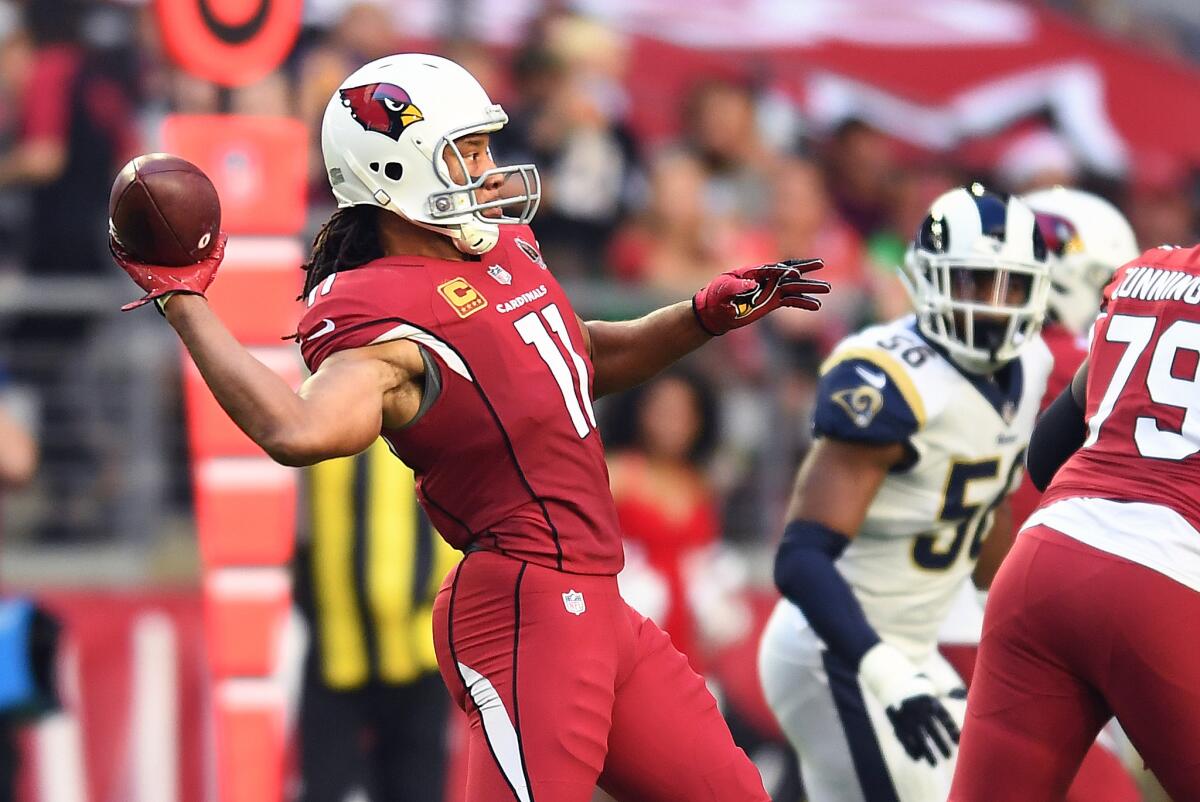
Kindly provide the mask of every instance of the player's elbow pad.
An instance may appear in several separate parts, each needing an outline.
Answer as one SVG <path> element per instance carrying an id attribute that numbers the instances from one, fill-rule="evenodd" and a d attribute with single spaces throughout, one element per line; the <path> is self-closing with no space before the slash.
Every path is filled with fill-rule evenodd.
<path id="1" fill-rule="evenodd" d="M 1068 385 L 1038 419 L 1032 435 L 1026 458 L 1026 465 L 1031 481 L 1038 490 L 1044 492 L 1057 471 L 1083 443 L 1086 437 L 1087 427 L 1083 412 Z"/>

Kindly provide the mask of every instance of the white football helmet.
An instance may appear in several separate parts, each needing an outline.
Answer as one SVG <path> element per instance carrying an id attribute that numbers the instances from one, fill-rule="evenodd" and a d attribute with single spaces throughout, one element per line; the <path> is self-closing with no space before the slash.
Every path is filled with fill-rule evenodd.
<path id="1" fill-rule="evenodd" d="M 935 200 L 907 253 L 902 276 L 914 304 L 920 331 L 930 340 L 941 346 L 958 365 L 974 373 L 990 373 L 1014 359 L 1039 331 L 1045 315 L 1048 286 L 1047 249 L 1032 210 L 1020 200 L 991 192 L 977 184 L 949 191 Z"/>
<path id="2" fill-rule="evenodd" d="M 322 149 L 328 178 L 339 207 L 367 204 L 383 207 L 420 226 L 448 236 L 462 253 L 481 254 L 493 249 L 498 239 L 500 224 L 529 224 L 540 201 L 540 177 L 532 164 L 492 168 L 461 185 L 452 179 L 444 155 L 457 159 L 465 177 L 471 174 L 455 141 L 470 134 L 498 132 L 508 121 L 508 116 L 467 71 L 455 62 L 432 55 L 403 53 L 375 60 L 350 75 L 329 100 L 322 123 Z M 481 203 L 475 193 L 486 184 L 493 185 L 498 175 L 504 182 L 498 199 Z"/>
<path id="3" fill-rule="evenodd" d="M 1136 258 L 1140 253 L 1132 227 L 1121 212 L 1105 199 L 1084 191 L 1063 187 L 1056 187 L 1027 194 L 1023 199 L 1035 212 L 1051 255 L 1048 308 L 1063 325 L 1078 335 L 1084 335 L 1097 316 L 1102 300 L 1103 290 L 1118 267 Z"/>

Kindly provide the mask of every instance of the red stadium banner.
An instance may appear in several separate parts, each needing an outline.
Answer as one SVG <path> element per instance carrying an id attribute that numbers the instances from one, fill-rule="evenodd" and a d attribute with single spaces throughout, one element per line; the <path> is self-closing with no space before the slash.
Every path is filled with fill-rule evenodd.
<path id="1" fill-rule="evenodd" d="M 296 41 L 300 29 L 302 0 L 155 0 L 156 11 L 167 53 L 185 70 L 197 76 L 228 87 L 250 84 L 264 77 L 281 64 Z"/>

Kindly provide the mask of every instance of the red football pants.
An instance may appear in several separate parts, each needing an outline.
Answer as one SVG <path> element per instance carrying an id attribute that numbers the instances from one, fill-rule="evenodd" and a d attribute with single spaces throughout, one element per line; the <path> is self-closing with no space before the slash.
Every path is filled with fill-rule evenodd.
<path id="1" fill-rule="evenodd" d="M 1095 741 L 1089 749 L 1064 798 L 1065 802 L 1141 802 L 1142 795 L 1134 780 L 1116 754 Z M 978 653 L 978 645 L 945 644 L 938 647 L 942 654 L 955 669 L 969 688 Z"/>
<path id="2" fill-rule="evenodd" d="M 589 802 L 597 784 L 622 802 L 770 802 L 755 767 L 734 743 L 709 691 L 661 629 L 626 605 L 618 593 L 615 577 L 567 574 L 480 550 L 469 554 L 445 581 L 434 605 L 434 638 L 443 679 L 470 722 L 467 802 Z"/>
<path id="3" fill-rule="evenodd" d="M 1200 800 L 1200 638 L 1195 637 L 1200 614 L 1200 594 L 1146 567 L 1088 546 L 1046 527 L 1036 526 L 1022 533 L 999 571 L 988 600 L 978 661 L 969 693 L 967 712 L 950 799 L 954 802 L 1036 802 L 1062 799 L 1089 746 L 1104 723 L 1114 714 L 1146 762 L 1174 800 Z"/>

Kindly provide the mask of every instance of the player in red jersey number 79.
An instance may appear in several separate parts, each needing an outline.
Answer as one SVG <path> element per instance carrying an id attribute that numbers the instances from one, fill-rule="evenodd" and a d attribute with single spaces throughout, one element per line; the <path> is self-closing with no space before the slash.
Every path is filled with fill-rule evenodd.
<path id="1" fill-rule="evenodd" d="M 1035 429 L 1027 460 L 1032 480 L 1045 494 L 999 571 L 989 598 L 951 795 L 952 802 L 1036 802 L 1062 799 L 1088 747 L 1109 717 L 1116 717 L 1141 755 L 1174 800 L 1200 799 L 1200 763 L 1195 740 L 1200 728 L 1200 638 L 1195 637 L 1200 605 L 1200 405 L 1200 250 L 1163 247 L 1149 251 L 1120 268 L 1104 292 L 1105 307 L 1096 324 L 1088 357 L 1073 382 L 1048 408 Z"/>
<path id="2" fill-rule="evenodd" d="M 213 393 L 234 421 L 276 461 L 295 466 L 359 452 L 381 435 L 417 475 L 420 500 L 444 537 L 467 554 L 443 586 L 434 610 L 434 640 L 444 681 L 470 720 L 469 802 L 588 802 L 597 784 L 623 802 L 767 802 L 757 771 L 733 742 L 708 690 L 661 630 L 622 602 L 614 575 L 623 567 L 621 538 L 592 405 L 593 398 L 638 384 L 710 339 L 784 306 L 815 310 L 828 285 L 807 276 L 819 259 L 732 269 L 684 301 L 634 321 L 582 323 L 543 260 L 529 224 L 541 193 L 534 166 L 496 167 L 488 139 L 508 117 L 460 65 L 431 55 L 401 54 L 370 63 L 350 76 L 331 98 L 323 120 L 322 143 L 329 181 L 340 208 L 317 236 L 309 265 L 298 342 L 312 374 L 297 393 L 245 351 L 204 303 L 200 284 L 158 298 Z M 123 264 L 144 289 L 156 294 L 163 284 L 142 279 L 160 270 Z"/>

